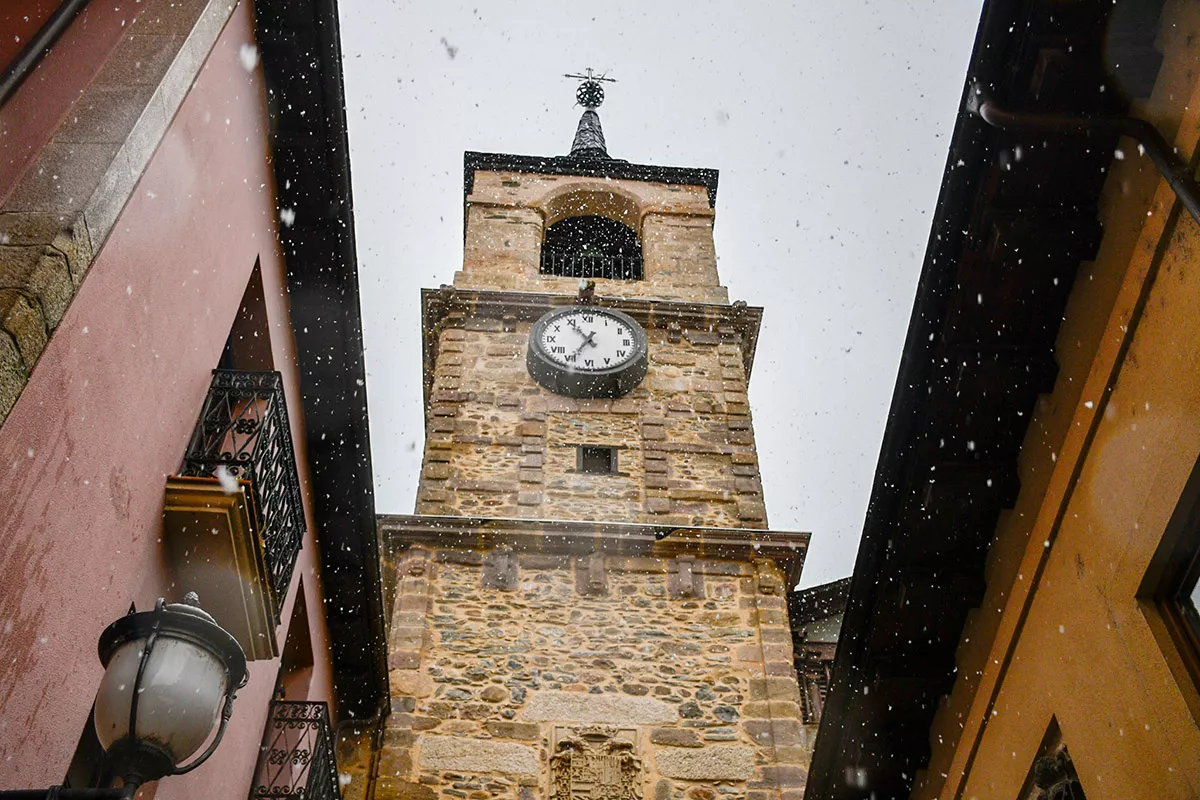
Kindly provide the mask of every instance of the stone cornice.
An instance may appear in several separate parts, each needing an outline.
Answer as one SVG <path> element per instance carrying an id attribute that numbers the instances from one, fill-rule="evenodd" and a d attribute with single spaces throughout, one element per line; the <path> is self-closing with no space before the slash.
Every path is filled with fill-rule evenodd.
<path id="1" fill-rule="evenodd" d="M 555 294 L 457 289 L 444 284 L 440 289 L 422 289 L 423 375 L 425 405 L 429 401 L 441 332 L 446 328 L 461 324 L 468 318 L 486 318 L 513 322 L 534 320 L 550 310 L 574 304 L 573 296 Z M 729 305 L 601 296 L 594 299 L 596 305 L 618 309 L 628 314 L 644 327 L 666 329 L 677 325 L 682 335 L 699 342 L 700 337 L 713 337 L 714 342 L 740 344 L 747 381 L 750 377 L 762 318 L 762 308 L 748 305 L 741 301 Z"/>
<path id="2" fill-rule="evenodd" d="M 707 191 L 710 208 L 715 208 L 719 172 L 714 169 L 633 164 L 619 159 L 606 159 L 594 161 L 583 161 L 567 157 L 546 157 L 466 151 L 464 155 L 464 188 L 466 197 L 472 193 L 476 170 L 499 171 L 554 175 L 570 175 L 633 180 L 674 185 L 703 186 Z"/>
<path id="3" fill-rule="evenodd" d="M 487 549 L 506 548 L 529 553 L 584 555 L 597 552 L 619 556 L 644 556 L 670 558 L 687 555 L 714 560 L 744 562 L 766 559 L 773 561 L 784 575 L 787 591 L 799 581 L 810 537 L 810 533 L 742 528 L 687 527 L 635 523 L 420 515 L 380 515 L 376 518 L 382 552 L 394 552 L 412 545 L 423 545 L 431 547 Z"/>

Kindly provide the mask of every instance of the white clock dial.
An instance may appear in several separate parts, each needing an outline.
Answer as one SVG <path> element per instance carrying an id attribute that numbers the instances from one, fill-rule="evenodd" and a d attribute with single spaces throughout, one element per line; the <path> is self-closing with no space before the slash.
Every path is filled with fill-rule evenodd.
<path id="1" fill-rule="evenodd" d="M 541 333 L 541 349 L 548 359 L 560 366 L 584 372 L 609 370 L 631 361 L 638 353 L 635 335 L 629 324 L 609 314 L 591 309 L 580 309 L 572 313 L 556 317 L 547 324 Z"/>

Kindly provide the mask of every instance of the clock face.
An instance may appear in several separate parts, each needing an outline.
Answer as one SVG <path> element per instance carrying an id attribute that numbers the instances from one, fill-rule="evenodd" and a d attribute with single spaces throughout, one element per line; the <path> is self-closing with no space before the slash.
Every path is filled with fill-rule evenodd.
<path id="1" fill-rule="evenodd" d="M 641 326 L 627 315 L 614 309 L 591 306 L 576 306 L 549 312 L 534 323 L 531 331 L 526 364 L 534 380 L 551 391 L 573 397 L 618 397 L 631 391 L 645 375 L 647 367 L 647 339 Z"/>
<path id="2" fill-rule="evenodd" d="M 550 320 L 541 330 L 539 347 L 549 360 L 564 367 L 572 367 L 578 371 L 597 372 L 621 366 L 634 359 L 638 353 L 633 325 L 607 312 L 594 308 L 579 308 Z"/>

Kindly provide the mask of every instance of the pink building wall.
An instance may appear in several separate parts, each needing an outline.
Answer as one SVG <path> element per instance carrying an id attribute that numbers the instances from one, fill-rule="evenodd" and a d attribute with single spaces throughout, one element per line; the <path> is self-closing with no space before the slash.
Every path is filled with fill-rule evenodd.
<path id="1" fill-rule="evenodd" d="M 260 70 L 247 71 L 239 59 L 239 47 L 253 42 L 252 9 L 242 2 L 231 19 L 20 398 L 0 434 L 0 788 L 39 788 L 62 781 L 102 674 L 95 645 L 102 628 L 126 612 L 132 600 L 143 611 L 161 594 L 176 601 L 187 587 L 173 586 L 160 542 L 164 481 L 178 466 L 254 264 L 260 258 L 276 369 L 283 373 L 309 527 L 277 633 L 282 648 L 301 576 L 316 660 L 309 698 L 328 699 L 332 688 L 318 575 L 295 351 L 291 335 L 267 148 L 265 98 Z M 228 733 L 210 762 L 189 775 L 163 781 L 155 796 L 162 798 L 236 798 L 247 794 L 278 669 L 278 660 L 252 662 L 250 684 L 239 694 Z"/>

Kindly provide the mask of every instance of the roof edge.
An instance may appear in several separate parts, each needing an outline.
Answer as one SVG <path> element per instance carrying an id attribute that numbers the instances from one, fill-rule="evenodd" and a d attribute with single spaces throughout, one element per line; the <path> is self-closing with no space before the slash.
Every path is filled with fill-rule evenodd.
<path id="1" fill-rule="evenodd" d="M 507 171 L 551 175 L 571 175 L 630 180 L 688 186 L 704 186 L 707 190 L 710 208 L 716 207 L 719 170 L 707 168 L 679 167 L 636 164 L 616 159 L 582 160 L 568 156 L 536 156 L 466 151 L 464 155 L 464 197 L 473 193 L 475 171 Z"/>

